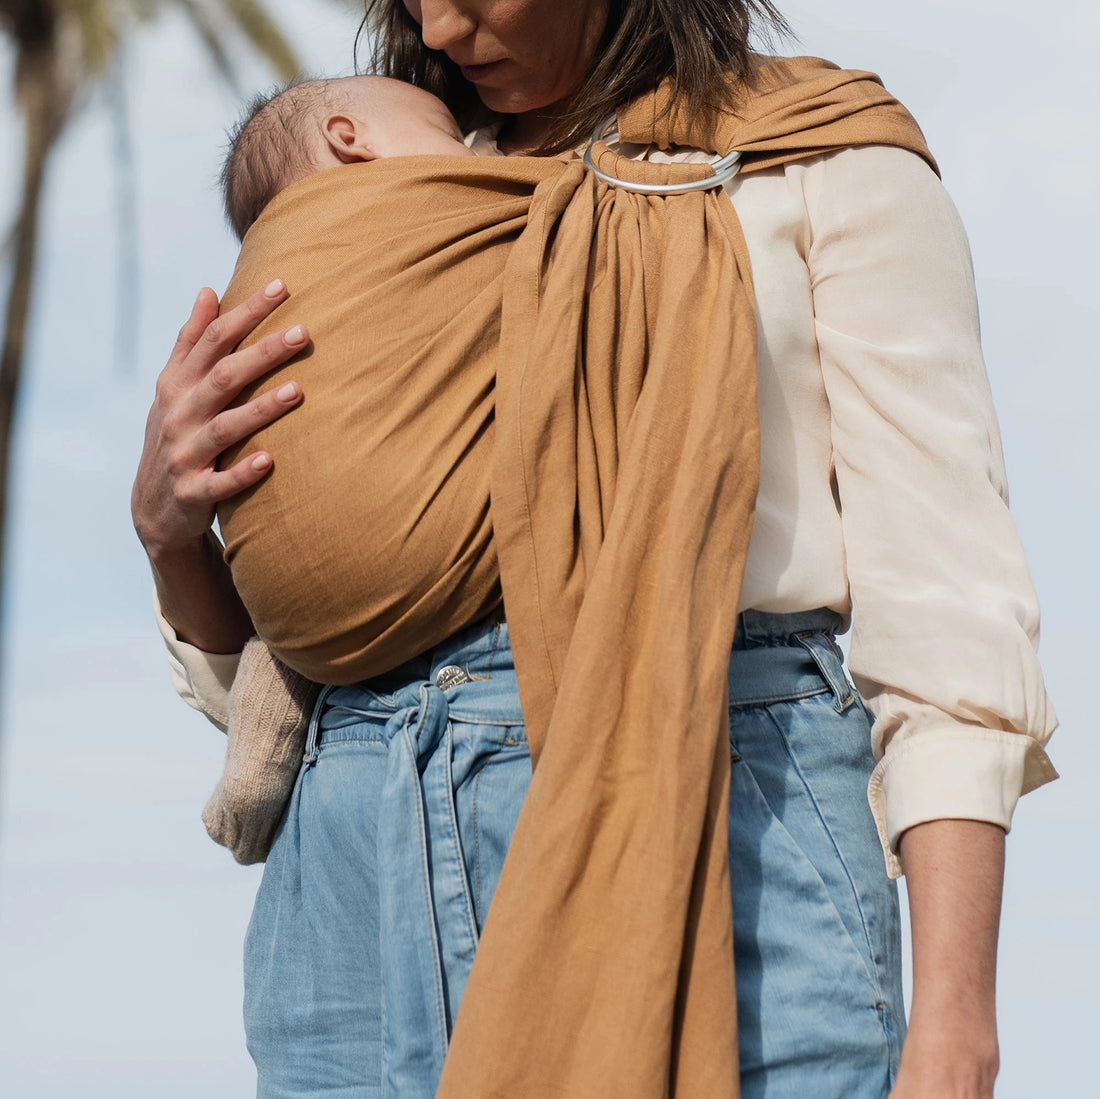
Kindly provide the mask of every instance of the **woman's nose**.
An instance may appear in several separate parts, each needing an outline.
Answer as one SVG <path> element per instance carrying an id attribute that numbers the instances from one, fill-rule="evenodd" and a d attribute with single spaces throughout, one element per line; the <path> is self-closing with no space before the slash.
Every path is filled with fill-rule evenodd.
<path id="1" fill-rule="evenodd" d="M 467 38 L 476 29 L 477 23 L 469 3 L 458 3 L 453 0 L 421 0 L 419 5 L 422 40 L 429 49 L 444 50 L 455 43 Z"/>

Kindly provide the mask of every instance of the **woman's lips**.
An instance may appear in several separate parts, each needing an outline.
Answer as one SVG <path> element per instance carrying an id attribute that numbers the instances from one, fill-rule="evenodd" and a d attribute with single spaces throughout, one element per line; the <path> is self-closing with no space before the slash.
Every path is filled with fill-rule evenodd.
<path id="1" fill-rule="evenodd" d="M 471 83 L 477 83 L 493 73 L 504 62 L 501 60 L 486 63 L 473 65 L 460 65 L 459 68 L 464 78 Z"/>

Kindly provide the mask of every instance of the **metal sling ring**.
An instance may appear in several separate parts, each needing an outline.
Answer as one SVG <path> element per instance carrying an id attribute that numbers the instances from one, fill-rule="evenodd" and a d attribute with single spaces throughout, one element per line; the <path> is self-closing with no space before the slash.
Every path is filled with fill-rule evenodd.
<path id="1" fill-rule="evenodd" d="M 610 145 L 620 139 L 615 125 L 615 116 L 596 127 L 590 145 L 584 152 L 583 163 L 599 179 L 605 183 L 631 192 L 649 195 L 672 195 L 716 188 L 724 185 L 736 175 L 740 167 L 741 153 L 736 150 L 711 163 L 714 176 L 686 183 L 658 184 L 647 184 L 623 180 L 602 171 L 596 167 L 592 154 L 593 144 L 603 141 Z"/>

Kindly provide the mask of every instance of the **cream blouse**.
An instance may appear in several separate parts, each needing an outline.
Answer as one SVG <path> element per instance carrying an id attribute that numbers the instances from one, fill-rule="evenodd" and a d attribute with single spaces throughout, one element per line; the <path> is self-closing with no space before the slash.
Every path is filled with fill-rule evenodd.
<path id="1" fill-rule="evenodd" d="M 741 220 L 751 257 L 759 320 L 759 399 L 762 439 L 761 483 L 740 607 L 779 613 L 829 607 L 852 619 L 849 670 L 874 719 L 872 738 L 877 762 L 868 792 L 891 877 L 901 873 L 896 844 L 903 830 L 930 819 L 959 818 L 993 822 L 1008 830 L 1018 796 L 1058 776 L 1043 748 L 1057 723 L 1036 658 L 1039 608 L 1009 511 L 999 434 L 982 358 L 971 260 L 963 227 L 940 181 L 917 155 L 891 146 L 847 149 L 733 180 L 726 188 Z M 179 640 L 157 609 L 176 689 L 186 701 L 224 728 L 227 696 L 238 656 L 209 654 Z M 471 142 L 478 153 L 497 152 L 484 132 Z"/>

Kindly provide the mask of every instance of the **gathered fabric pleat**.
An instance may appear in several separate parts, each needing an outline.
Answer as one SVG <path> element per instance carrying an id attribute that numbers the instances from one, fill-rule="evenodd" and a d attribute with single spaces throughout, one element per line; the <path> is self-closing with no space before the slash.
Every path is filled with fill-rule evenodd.
<path id="1" fill-rule="evenodd" d="M 440 1095 L 660 1095 L 675 1082 L 683 1095 L 733 1096 L 737 1077 L 732 931 L 726 845 L 728 790 L 726 675 L 758 476 L 754 309 L 744 241 L 725 196 L 699 192 L 672 203 L 600 185 L 577 164 L 536 193 L 529 232 L 514 247 L 505 282 L 493 495 L 494 530 L 534 771 L 455 1032 Z M 545 370 L 554 342 L 575 337 L 582 349 L 573 370 Z M 589 251 L 584 244 L 629 232 L 628 248 Z M 508 1021 L 520 989 L 531 990 L 521 1026 Z M 591 289 L 582 300 L 556 293 L 579 279 Z M 593 319 L 605 312 L 618 317 L 613 336 Z M 560 478 L 551 472 L 576 463 L 575 476 Z M 508 914 L 518 905 L 525 914 L 519 925 Z M 697 264 L 678 263 L 678 253 L 700 258 Z"/>

